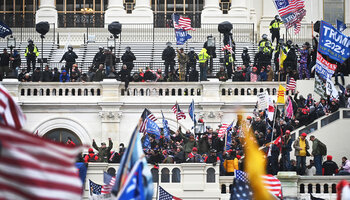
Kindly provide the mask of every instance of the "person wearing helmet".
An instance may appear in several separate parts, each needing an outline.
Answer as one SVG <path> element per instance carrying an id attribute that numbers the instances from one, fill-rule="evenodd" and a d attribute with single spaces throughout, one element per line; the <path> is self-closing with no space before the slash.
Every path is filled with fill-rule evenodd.
<path id="1" fill-rule="evenodd" d="M 243 64 L 245 67 L 249 67 L 250 63 L 251 63 L 250 56 L 248 52 L 248 47 L 244 47 L 243 50 L 241 57 L 243 62 Z"/>
<path id="2" fill-rule="evenodd" d="M 26 56 L 27 64 L 27 72 L 29 73 L 31 70 L 31 64 L 34 73 L 36 63 L 36 59 L 39 55 L 38 49 L 37 48 L 35 44 L 34 44 L 32 39 L 30 39 L 29 38 L 27 47 L 24 54 L 25 58 Z"/>
<path id="3" fill-rule="evenodd" d="M 286 55 L 288 55 L 287 56 L 283 63 L 283 68 L 285 75 L 289 75 L 289 77 L 293 77 L 296 79 L 298 77 L 294 77 L 296 73 L 297 73 L 297 59 L 298 59 L 295 48 L 292 41 L 290 40 L 289 39 L 286 43 L 287 45 L 287 49 L 288 51 Z"/>
<path id="4" fill-rule="evenodd" d="M 189 58 L 186 68 L 186 81 L 189 81 L 190 77 L 190 69 L 192 73 L 193 69 L 196 70 L 196 65 L 198 58 L 199 60 L 198 56 L 195 51 L 194 47 L 190 47 L 190 51 L 187 54 L 188 58 Z"/>
<path id="5" fill-rule="evenodd" d="M 274 20 L 271 21 L 269 28 L 270 32 L 272 35 L 271 39 L 272 43 L 273 43 L 276 38 L 276 47 L 278 44 L 278 42 L 280 38 L 280 25 L 283 23 L 280 18 L 279 15 L 276 15 L 274 19 Z"/>
<path id="6" fill-rule="evenodd" d="M 129 72 L 130 74 L 132 70 L 134 66 L 134 65 L 133 61 L 137 59 L 136 58 L 134 54 L 131 50 L 131 47 L 127 46 L 125 49 L 125 52 L 121 58 L 121 59 L 123 63 L 123 65 L 126 65 Z"/>
<path id="7" fill-rule="evenodd" d="M 62 57 L 60 61 L 60 64 L 64 59 L 66 62 L 65 66 L 67 73 L 71 74 L 72 72 L 72 65 L 76 63 L 76 60 L 78 57 L 74 51 L 73 52 L 73 48 L 70 44 L 68 47 L 68 51 L 66 52 L 65 53 Z"/>
<path id="8" fill-rule="evenodd" d="M 96 68 L 97 69 L 100 64 L 104 64 L 105 60 L 104 49 L 102 46 L 99 46 L 99 50 L 95 55 L 93 61 L 94 68 Z"/>
<path id="9" fill-rule="evenodd" d="M 174 70 L 175 60 L 174 60 L 176 56 L 175 50 L 172 48 L 172 44 L 171 42 L 167 42 L 166 45 L 167 47 L 163 50 L 162 55 L 162 60 L 164 60 L 165 70 L 165 79 L 167 79 L 169 75 L 169 66 L 170 68 L 170 72 L 176 71 Z"/>
<path id="10" fill-rule="evenodd" d="M 302 49 L 298 48 L 298 50 L 300 54 L 300 58 L 299 63 L 300 63 L 299 70 L 299 79 L 302 80 L 304 76 L 303 76 L 305 72 L 305 74 L 307 79 L 309 80 L 310 78 L 310 71 L 309 71 L 307 63 L 308 63 L 308 60 L 310 53 L 308 46 L 305 42 L 302 46 Z"/>
<path id="11" fill-rule="evenodd" d="M 271 65 L 272 53 L 272 45 L 270 41 L 268 40 L 267 35 L 268 34 L 263 34 L 262 36 L 262 40 L 260 41 L 258 45 L 259 51 L 257 54 L 254 62 L 258 69 L 258 72 L 260 72 L 261 68 L 264 67 L 266 68 L 269 65 Z"/>

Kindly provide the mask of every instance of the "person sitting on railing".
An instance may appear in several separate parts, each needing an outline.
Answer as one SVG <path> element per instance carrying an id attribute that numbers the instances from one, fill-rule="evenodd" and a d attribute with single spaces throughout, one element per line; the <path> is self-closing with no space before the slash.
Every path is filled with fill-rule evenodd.
<path id="1" fill-rule="evenodd" d="M 257 67 L 253 67 L 252 70 L 253 71 L 248 71 L 246 75 L 246 81 L 255 82 L 258 80 L 258 76 Z"/>
<path id="2" fill-rule="evenodd" d="M 258 81 L 266 81 L 267 79 L 267 74 L 265 70 L 265 67 L 262 67 L 260 73 L 258 77 Z"/>
<path id="3" fill-rule="evenodd" d="M 350 162 L 346 157 L 342 157 L 342 165 L 339 171 L 338 175 L 350 175 Z"/>
<path id="4" fill-rule="evenodd" d="M 322 167 L 322 174 L 325 175 L 334 175 L 338 173 L 338 165 L 333 161 L 332 160 L 333 157 L 331 155 L 327 155 L 327 161 L 323 162 Z"/>
<path id="5" fill-rule="evenodd" d="M 146 67 L 146 72 L 144 74 L 144 81 L 147 82 L 151 82 L 155 81 L 156 78 L 154 74 L 150 69 L 150 67 Z"/>
<path id="6" fill-rule="evenodd" d="M 200 154 L 198 154 L 198 149 L 195 147 L 193 147 L 191 152 L 189 153 L 187 157 L 186 162 L 197 163 L 202 163 L 203 161 L 203 160 Z"/>
<path id="7" fill-rule="evenodd" d="M 72 72 L 71 75 L 70 79 L 72 83 L 73 82 L 80 82 L 81 81 L 79 76 L 78 76 L 76 72 Z"/>
<path id="8" fill-rule="evenodd" d="M 26 73 L 23 79 L 22 78 L 22 82 L 31 82 L 32 79 L 29 73 Z"/>
<path id="9" fill-rule="evenodd" d="M 191 67 L 191 71 L 189 73 L 189 81 L 192 82 L 198 82 L 199 78 L 199 72 L 197 71 L 195 66 L 193 67 Z"/>
<path id="10" fill-rule="evenodd" d="M 267 68 L 267 72 L 266 70 L 267 76 L 266 82 L 267 81 L 273 81 L 274 73 L 272 69 L 271 65 L 268 65 Z"/>
<path id="11" fill-rule="evenodd" d="M 94 152 L 92 148 L 89 148 L 88 152 L 89 152 L 84 158 L 85 163 L 92 162 L 97 162 L 98 158 L 98 157 Z"/>
<path id="12" fill-rule="evenodd" d="M 24 79 L 26 73 L 27 73 L 25 68 L 22 68 L 21 71 L 18 76 L 18 81 L 23 82 L 25 82 Z"/>
<path id="13" fill-rule="evenodd" d="M 234 73 L 232 79 L 232 81 L 245 81 L 244 73 L 242 67 L 237 67 L 237 68 Z"/>
<path id="14" fill-rule="evenodd" d="M 167 78 L 168 76 L 167 81 L 170 82 L 175 82 L 179 80 L 179 77 L 175 70 L 171 70 L 173 71 L 169 71 L 168 75 Z"/>
<path id="15" fill-rule="evenodd" d="M 236 152 L 230 149 L 230 150 L 227 151 L 227 154 L 225 160 L 223 164 L 225 169 L 225 175 L 228 176 L 233 176 L 235 170 L 239 170 L 238 161 L 238 159 L 236 157 Z"/>
<path id="16" fill-rule="evenodd" d="M 165 80 L 164 76 L 165 77 L 166 76 L 162 73 L 162 69 L 160 67 L 158 70 L 157 68 L 156 75 L 156 82 L 164 82 Z"/>
<path id="17" fill-rule="evenodd" d="M 98 69 L 93 77 L 93 81 L 92 79 L 93 82 L 98 82 L 103 81 L 104 77 L 104 69 L 103 69 L 104 67 L 101 63 Z"/>
<path id="18" fill-rule="evenodd" d="M 32 82 L 40 82 L 41 81 L 41 77 L 42 73 L 41 72 L 40 67 L 37 67 L 33 73 L 32 76 Z"/>
<path id="19" fill-rule="evenodd" d="M 125 89 L 127 89 L 129 84 L 130 79 L 131 79 L 129 70 L 128 70 L 126 65 L 123 65 L 121 70 L 117 73 L 117 80 L 121 80 L 119 81 L 125 82 Z"/>
<path id="20" fill-rule="evenodd" d="M 214 167 L 215 166 L 216 166 L 217 163 L 220 162 L 220 158 L 217 155 L 217 151 L 215 149 L 212 149 L 211 148 L 210 153 L 204 160 L 205 163 L 212 163 Z"/>
<path id="21" fill-rule="evenodd" d="M 73 64 L 72 67 L 72 72 L 75 72 L 79 78 L 81 76 L 81 72 L 80 71 L 77 64 Z"/>
<path id="22" fill-rule="evenodd" d="M 310 163 L 307 167 L 306 165 L 305 175 L 308 176 L 312 176 L 316 175 L 316 169 L 315 164 L 313 160 L 310 160 Z"/>
<path id="23" fill-rule="evenodd" d="M 42 73 L 41 80 L 39 81 L 44 82 L 51 82 L 53 77 L 52 77 L 53 75 L 49 67 L 49 65 L 46 65 L 44 71 Z"/>
<path id="24" fill-rule="evenodd" d="M 222 81 L 225 82 L 228 78 L 228 76 L 226 72 L 225 71 L 224 67 L 220 67 L 220 71 L 218 73 L 217 71 L 216 77 L 220 80 L 218 81 Z"/>
<path id="25" fill-rule="evenodd" d="M 61 83 L 62 82 L 69 82 L 70 81 L 70 77 L 68 73 L 67 75 L 67 71 L 65 70 L 64 69 L 60 75 L 60 79 L 59 77 Z"/>

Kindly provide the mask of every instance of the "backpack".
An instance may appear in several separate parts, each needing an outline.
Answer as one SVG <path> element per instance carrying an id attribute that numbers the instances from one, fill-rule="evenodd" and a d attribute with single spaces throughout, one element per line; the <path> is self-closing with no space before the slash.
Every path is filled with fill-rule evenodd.
<path id="1" fill-rule="evenodd" d="M 320 141 L 319 142 L 319 151 L 321 155 L 327 155 L 327 148 L 325 144 Z"/>
<path id="2" fill-rule="evenodd" d="M 97 155 L 93 155 L 92 158 L 89 153 L 88 155 L 89 159 L 88 157 L 88 162 L 96 162 L 95 158 L 96 156 Z"/>

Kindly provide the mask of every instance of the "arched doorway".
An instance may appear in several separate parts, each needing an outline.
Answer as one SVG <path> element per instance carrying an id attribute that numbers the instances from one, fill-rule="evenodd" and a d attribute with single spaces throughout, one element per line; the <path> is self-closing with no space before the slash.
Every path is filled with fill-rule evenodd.
<path id="1" fill-rule="evenodd" d="M 59 129 L 55 129 L 48 131 L 50 132 L 45 133 L 43 137 L 55 141 L 59 142 L 66 143 L 68 139 L 68 137 L 70 137 L 76 145 L 81 145 L 82 143 L 78 136 L 73 132 L 67 129 L 61 128 L 57 128 Z"/>

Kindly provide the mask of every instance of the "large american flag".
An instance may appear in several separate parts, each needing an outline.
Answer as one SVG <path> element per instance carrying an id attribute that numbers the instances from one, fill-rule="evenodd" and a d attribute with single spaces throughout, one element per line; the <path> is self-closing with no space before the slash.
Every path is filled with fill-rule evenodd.
<path id="1" fill-rule="evenodd" d="M 296 82 L 294 78 L 292 77 L 290 77 L 288 81 L 287 79 L 287 82 L 286 91 L 290 91 L 288 90 L 294 91 L 296 87 Z"/>
<path id="2" fill-rule="evenodd" d="M 175 30 L 176 29 L 182 29 L 186 31 L 191 30 L 193 30 L 194 32 L 195 29 L 191 27 L 191 19 L 186 17 L 183 17 L 178 14 L 173 14 L 172 17 Z"/>
<path id="3" fill-rule="evenodd" d="M 227 127 L 228 129 L 229 124 L 222 124 L 220 128 L 218 133 L 218 137 L 224 137 L 227 132 Z"/>
<path id="4" fill-rule="evenodd" d="M 172 195 L 166 191 L 160 186 L 159 187 L 159 196 L 158 200 L 181 200 L 181 199 L 176 197 Z"/>
<path id="5" fill-rule="evenodd" d="M 145 108 L 141 116 L 142 120 L 143 120 L 141 125 L 140 126 L 140 132 L 142 133 L 146 133 L 147 117 L 153 121 L 155 122 L 158 119 L 146 108 Z"/>
<path id="6" fill-rule="evenodd" d="M 294 28 L 294 33 L 297 34 L 300 32 L 301 25 L 301 21 L 306 14 L 306 10 L 304 9 L 305 5 L 304 4 L 304 0 L 274 0 L 275 4 L 280 16 L 281 16 L 285 23 L 286 28 Z M 295 14 L 295 18 L 290 21 L 286 21 L 283 16 L 289 17 L 289 15 L 292 15 L 292 12 L 294 16 Z"/>
<path id="7" fill-rule="evenodd" d="M 101 193 L 104 194 L 110 194 L 112 189 L 115 184 L 115 182 L 116 178 L 111 176 L 112 175 L 107 174 L 109 173 L 104 172 L 104 185 L 102 186 Z"/>
<path id="8" fill-rule="evenodd" d="M 55 199 L 59 198 L 72 199 L 81 199 L 82 191 L 82 182 L 79 176 L 75 163 L 76 156 L 81 152 L 82 147 L 72 147 L 59 143 L 53 142 L 26 132 L 7 126 L 0 125 L 0 142 L 1 146 L 0 157 L 0 199 Z"/>
<path id="9" fill-rule="evenodd" d="M 222 48 L 222 51 L 227 50 L 232 54 L 233 52 L 232 47 L 228 44 L 226 45 Z"/>
<path id="10" fill-rule="evenodd" d="M 21 129 L 24 125 L 26 121 L 25 115 L 23 113 L 21 109 L 16 103 L 7 90 L 7 89 L 0 84 L 0 124 L 2 124 L 13 127 L 17 129 Z"/>
<path id="11" fill-rule="evenodd" d="M 295 10 L 303 9 L 305 5 L 304 4 L 304 0 L 282 0 L 284 1 L 279 1 L 279 5 L 280 4 L 284 3 L 285 7 L 281 6 L 281 7 L 278 11 L 280 15 L 285 15 L 297 11 Z"/>
<path id="12" fill-rule="evenodd" d="M 172 108 L 171 110 L 173 111 L 176 116 L 176 118 L 177 120 L 186 119 L 186 116 L 184 112 L 182 112 L 177 102 L 176 103 Z"/>

